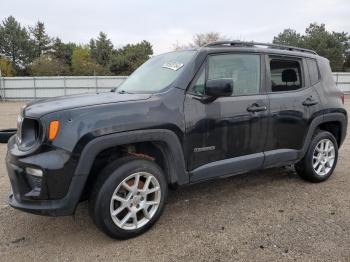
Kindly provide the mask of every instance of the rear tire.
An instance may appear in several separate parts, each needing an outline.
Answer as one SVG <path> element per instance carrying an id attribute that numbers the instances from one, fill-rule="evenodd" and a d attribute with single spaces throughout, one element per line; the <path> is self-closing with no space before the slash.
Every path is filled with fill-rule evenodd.
<path id="1" fill-rule="evenodd" d="M 313 138 L 305 155 L 303 159 L 295 165 L 295 169 L 298 174 L 304 179 L 308 181 L 316 183 L 324 181 L 328 179 L 332 174 L 336 166 L 337 161 L 338 157 L 338 147 L 337 142 L 333 135 L 326 131 L 319 131 Z"/>
<path id="2" fill-rule="evenodd" d="M 118 239 L 126 239 L 135 237 L 147 231 L 158 219 L 163 211 L 168 191 L 167 182 L 163 173 L 159 166 L 155 162 L 133 157 L 124 157 L 109 164 L 100 174 L 94 184 L 89 200 L 89 209 L 91 217 L 97 226 L 110 237 Z"/>

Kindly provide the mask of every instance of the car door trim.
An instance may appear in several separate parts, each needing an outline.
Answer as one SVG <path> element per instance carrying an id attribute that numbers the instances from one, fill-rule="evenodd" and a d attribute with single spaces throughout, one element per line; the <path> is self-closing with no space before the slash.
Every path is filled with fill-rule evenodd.
<path id="1" fill-rule="evenodd" d="M 218 177 L 230 175 L 234 175 L 262 168 L 264 159 L 264 155 L 261 151 L 261 153 L 257 153 L 226 159 L 213 162 L 203 165 L 197 168 L 190 172 L 190 182 L 196 182 L 210 179 Z"/>

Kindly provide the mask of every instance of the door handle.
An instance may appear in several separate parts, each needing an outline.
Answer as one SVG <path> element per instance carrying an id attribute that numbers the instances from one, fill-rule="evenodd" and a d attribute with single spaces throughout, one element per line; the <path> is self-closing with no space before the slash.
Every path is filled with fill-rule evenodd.
<path id="1" fill-rule="evenodd" d="M 267 107 L 265 106 L 261 106 L 257 104 L 253 104 L 247 108 L 247 111 L 250 112 L 255 112 L 266 111 L 267 109 Z"/>
<path id="2" fill-rule="evenodd" d="M 318 101 L 315 100 L 311 97 L 306 98 L 303 102 L 302 105 L 307 106 L 312 106 L 318 104 Z"/>

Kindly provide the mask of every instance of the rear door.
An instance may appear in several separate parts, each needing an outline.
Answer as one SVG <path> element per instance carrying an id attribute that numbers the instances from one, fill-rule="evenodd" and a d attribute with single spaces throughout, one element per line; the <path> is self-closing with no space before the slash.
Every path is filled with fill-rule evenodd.
<path id="1" fill-rule="evenodd" d="M 302 148 L 311 121 L 315 116 L 320 104 L 319 98 L 313 86 L 310 85 L 310 81 L 307 66 L 305 59 L 298 57 L 276 56 L 266 56 L 267 60 L 268 78 L 268 94 L 270 106 L 269 117 L 268 132 L 265 149 L 265 167 L 282 164 L 280 162 L 288 162 L 298 159 L 298 154 Z"/>
<path id="2" fill-rule="evenodd" d="M 216 176 L 254 169 L 262 166 L 264 156 L 263 151 L 266 136 L 268 99 L 264 88 L 265 78 L 265 64 L 260 54 L 236 54 L 214 54 L 209 56 L 206 62 L 196 76 L 186 96 L 185 103 L 186 138 L 185 143 L 187 164 L 189 169 L 193 171 L 191 181 L 201 180 Z M 219 79 L 222 78 L 232 78 L 234 85 L 233 95 L 229 97 L 221 97 L 210 103 L 203 103 L 200 98 L 204 95 L 204 87 L 206 79 Z"/>

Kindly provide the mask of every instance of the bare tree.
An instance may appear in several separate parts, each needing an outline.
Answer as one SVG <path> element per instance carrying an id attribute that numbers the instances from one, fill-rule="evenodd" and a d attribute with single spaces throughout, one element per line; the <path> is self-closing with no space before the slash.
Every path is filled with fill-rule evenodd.
<path id="1" fill-rule="evenodd" d="M 215 41 L 225 40 L 225 37 L 220 34 L 221 33 L 215 32 L 208 32 L 210 33 L 206 33 L 196 34 L 193 38 L 193 42 L 191 43 L 190 44 L 191 47 L 200 47 Z"/>
<path id="2" fill-rule="evenodd" d="M 178 40 L 173 46 L 175 51 L 176 50 L 182 50 L 192 48 L 200 47 L 212 42 L 224 40 L 228 39 L 227 38 L 219 33 L 220 32 L 209 32 L 207 33 L 202 33 L 194 35 L 193 38 L 192 42 L 189 43 L 184 45 L 179 43 Z"/>
<path id="3" fill-rule="evenodd" d="M 188 45 L 184 45 L 179 43 L 179 41 L 176 41 L 175 45 L 174 43 L 173 45 L 173 49 L 174 51 L 178 51 L 187 49 L 192 48 Z"/>

